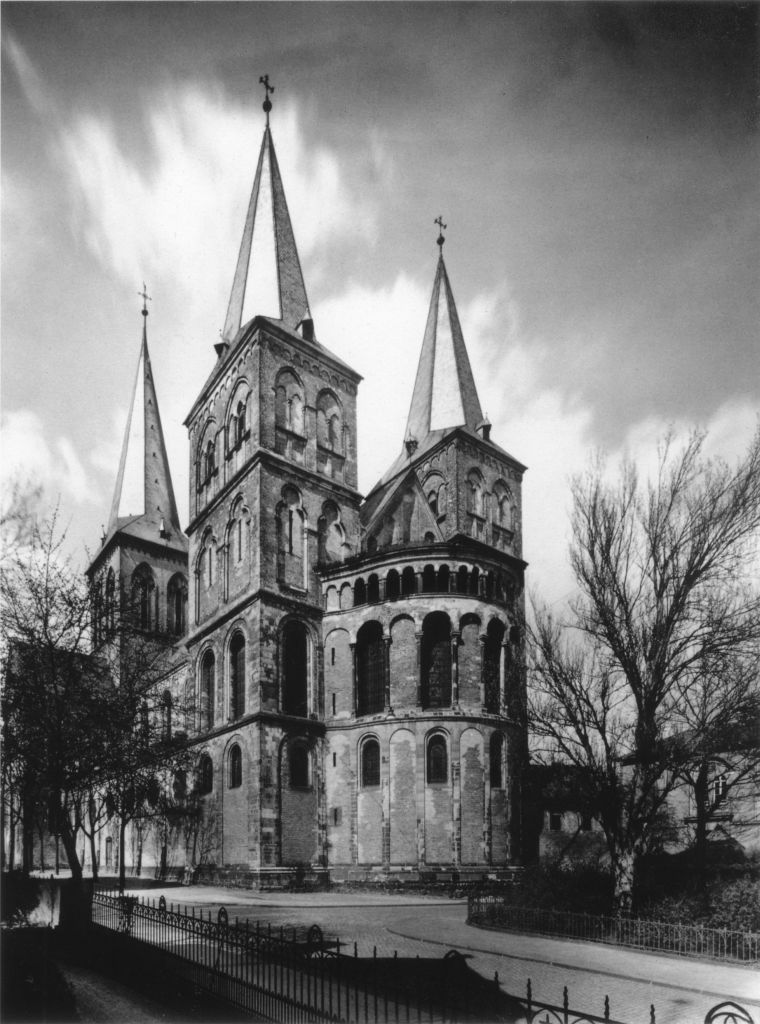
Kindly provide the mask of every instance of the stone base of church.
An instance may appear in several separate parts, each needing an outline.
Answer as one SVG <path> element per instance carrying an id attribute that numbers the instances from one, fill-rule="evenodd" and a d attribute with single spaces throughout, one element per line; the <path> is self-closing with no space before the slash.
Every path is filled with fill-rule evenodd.
<path id="1" fill-rule="evenodd" d="M 521 869 L 517 867 L 505 867 L 497 868 L 485 865 L 464 865 L 430 864 L 432 865 L 414 866 L 394 865 L 390 867 L 351 865 L 337 865 L 330 868 L 330 883 L 333 888 L 339 887 L 343 884 L 361 884 L 417 887 L 432 884 L 463 884 L 490 881 L 510 881 Z"/>
<path id="2" fill-rule="evenodd" d="M 252 869 L 244 866 L 227 866 L 201 865 L 194 872 L 193 883 L 201 885 L 217 885 L 231 888 L 248 889 L 262 891 L 284 891 L 303 888 L 313 890 L 328 889 L 330 881 L 330 873 L 326 868 L 306 866 L 263 868 Z"/>

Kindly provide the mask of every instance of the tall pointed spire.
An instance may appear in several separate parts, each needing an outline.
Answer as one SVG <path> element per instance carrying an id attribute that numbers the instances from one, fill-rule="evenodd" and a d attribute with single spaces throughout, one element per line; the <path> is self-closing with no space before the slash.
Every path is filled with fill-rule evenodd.
<path id="1" fill-rule="evenodd" d="M 143 306 L 142 311 L 143 321 L 142 340 L 107 533 L 108 535 L 127 526 L 130 533 L 138 532 L 155 541 L 167 536 L 181 537 L 181 532 L 151 368 L 147 339 L 148 295 L 143 284 Z"/>
<path id="2" fill-rule="evenodd" d="M 305 287 L 284 191 L 269 125 L 269 115 L 272 105 L 268 95 L 275 89 L 268 83 L 268 75 L 259 79 L 266 91 L 265 103 L 266 124 L 238 257 L 223 333 L 223 340 L 231 345 L 241 326 L 258 314 L 281 321 L 293 331 L 303 321 L 311 318 Z"/>
<path id="3" fill-rule="evenodd" d="M 464 425 L 475 431 L 483 420 L 481 408 L 461 328 L 442 253 L 444 239 L 441 232 L 437 242 L 440 251 L 431 300 L 410 408 L 405 436 L 407 441 L 421 443 L 430 431 Z M 445 226 L 439 217 L 436 222 L 442 230 Z"/>

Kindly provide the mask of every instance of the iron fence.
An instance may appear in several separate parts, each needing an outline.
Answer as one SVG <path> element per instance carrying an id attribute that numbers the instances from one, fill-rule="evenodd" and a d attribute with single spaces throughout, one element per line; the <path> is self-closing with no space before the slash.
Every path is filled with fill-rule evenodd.
<path id="1" fill-rule="evenodd" d="M 468 922 L 475 925 L 610 944 L 695 957 L 704 957 L 718 960 L 757 963 L 760 958 L 760 933 L 718 928 L 675 922 L 661 922 L 635 918 L 597 915 L 514 906 L 505 895 L 471 896 L 468 900 Z"/>
<path id="2" fill-rule="evenodd" d="M 425 1024 L 453 1022 L 485 1022 L 524 1019 L 530 1024 L 624 1024 L 611 1017 L 608 997 L 597 1014 L 570 1009 L 567 988 L 561 1006 L 535 1000 L 528 980 L 525 995 L 503 993 L 498 975 L 486 980 L 470 968 L 462 954 L 452 949 L 441 958 L 378 957 L 360 958 L 336 938 L 326 938 L 319 928 L 278 928 L 230 920 L 224 907 L 215 915 L 188 911 L 160 897 L 158 901 L 97 891 L 93 896 L 92 923 L 96 939 L 103 946 L 110 939 L 120 960 L 129 963 L 132 977 L 148 971 L 159 977 L 169 973 L 193 992 L 206 994 L 262 1020 L 290 1022 L 331 1021 L 352 1024 Z M 631 1024 L 656 1024 L 654 1006 L 640 1012 Z"/>

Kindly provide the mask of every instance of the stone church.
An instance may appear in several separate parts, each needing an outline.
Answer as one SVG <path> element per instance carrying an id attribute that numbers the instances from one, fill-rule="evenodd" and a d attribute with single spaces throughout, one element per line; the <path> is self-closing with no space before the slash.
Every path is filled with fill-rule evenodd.
<path id="1" fill-rule="evenodd" d="M 194 875 L 261 886 L 284 885 L 298 871 L 338 880 L 382 877 L 479 877 L 513 865 L 521 859 L 521 776 L 526 758 L 521 636 L 525 563 L 522 559 L 521 484 L 525 467 L 496 443 L 483 416 L 443 256 L 442 234 L 409 414 L 398 457 L 365 497 L 357 489 L 357 396 L 361 376 L 318 341 L 271 131 L 268 98 L 264 133 L 216 363 L 187 415 L 190 469 L 188 527 L 179 524 L 148 350 L 145 307 L 141 350 L 109 524 L 88 572 L 99 616 L 97 643 L 104 642 L 118 615 L 130 612 L 145 631 L 167 637 L 166 714 L 187 737 L 197 759 L 194 783 L 210 830 L 204 848 L 162 850 L 162 864 L 193 869 Z M 134 834 L 126 852 L 128 871 L 136 862 Z M 144 870 L 159 860 L 140 850 Z M 100 870 L 115 866 L 107 849 Z"/>

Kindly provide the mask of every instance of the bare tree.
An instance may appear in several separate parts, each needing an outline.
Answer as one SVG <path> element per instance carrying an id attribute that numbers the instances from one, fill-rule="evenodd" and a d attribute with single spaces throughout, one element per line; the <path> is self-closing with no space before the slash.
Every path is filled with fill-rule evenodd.
<path id="1" fill-rule="evenodd" d="M 579 592 L 567 619 L 559 620 L 537 602 L 531 631 L 529 713 L 541 755 L 573 763 L 594 792 L 610 852 L 618 909 L 631 909 L 636 861 L 651 848 L 663 806 L 676 779 L 683 752 L 672 737 L 682 724 L 683 695 L 694 693 L 704 678 L 705 665 L 730 657 L 756 658 L 760 636 L 760 601 L 757 584 L 757 544 L 760 531 L 760 430 L 736 468 L 704 456 L 704 433 L 693 432 L 680 450 L 671 435 L 661 444 L 656 476 L 643 484 L 631 462 L 625 463 L 617 483 L 608 483 L 602 460 L 573 481 L 571 561 Z"/>

